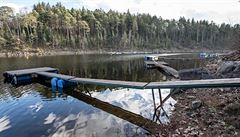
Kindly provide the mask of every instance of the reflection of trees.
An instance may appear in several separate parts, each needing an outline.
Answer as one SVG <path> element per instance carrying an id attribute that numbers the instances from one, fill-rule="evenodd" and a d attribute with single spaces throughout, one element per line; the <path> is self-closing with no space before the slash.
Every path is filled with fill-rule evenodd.
<path id="1" fill-rule="evenodd" d="M 162 80 L 163 76 L 161 73 L 156 70 L 148 70 L 144 69 L 144 63 L 143 58 L 134 58 L 133 56 L 125 55 L 116 56 L 104 55 L 87 55 L 71 56 L 61 56 L 45 57 L 37 58 L 33 57 L 28 60 L 21 60 L 16 58 L 12 59 L 6 59 L 14 63 L 12 64 L 7 64 L 8 61 L 4 61 L 0 63 L 2 65 L 5 67 L 3 70 L 18 69 L 18 67 L 23 68 L 46 66 L 55 67 L 60 69 L 61 73 L 81 77 L 93 78 L 110 79 L 120 80 L 139 81 L 158 81 Z M 178 70 L 182 69 L 199 67 L 201 61 L 197 59 L 191 59 L 187 58 L 165 59 L 163 60 L 171 65 L 174 68 Z"/>
<path id="2" fill-rule="evenodd" d="M 105 56 L 105 58 L 101 57 L 99 59 L 96 55 L 95 57 L 85 57 L 86 61 L 77 61 L 73 58 L 72 64 L 66 66 L 71 66 L 73 67 L 64 68 L 63 73 L 80 77 L 92 78 L 109 79 L 117 80 L 138 81 L 160 81 L 163 79 L 163 75 L 159 72 L 156 70 L 146 70 L 144 67 L 144 62 L 142 58 L 140 58 L 132 60 L 119 60 L 109 59 L 109 57 Z M 164 60 L 172 66 L 172 67 L 177 69 L 177 70 L 189 68 L 195 68 L 200 66 L 200 60 L 194 59 L 195 60 L 189 59 L 166 59 Z"/>
<path id="3" fill-rule="evenodd" d="M 79 65 L 79 68 L 75 69 L 76 68 L 72 68 L 72 70 L 65 70 L 64 72 L 71 75 L 75 74 L 77 76 L 81 77 L 94 78 L 109 79 L 118 80 L 137 81 L 144 81 L 161 80 L 161 76 L 159 72 L 155 70 L 146 70 L 144 67 L 144 63 L 142 59 L 135 59 L 137 60 L 122 61 L 118 61 L 100 62 L 84 62 L 83 64 Z"/>
<path id="4" fill-rule="evenodd" d="M 1 90 L 0 95 L 0 100 L 5 99 L 3 100 L 7 100 L 9 98 L 18 98 L 22 96 L 25 92 L 27 92 L 26 88 L 23 89 L 22 87 L 18 88 L 12 87 L 13 86 L 8 87 L 3 85 L 0 85 L 1 87 L 0 92 Z"/>
<path id="5" fill-rule="evenodd" d="M 0 72 L 17 69 L 47 66 L 52 67 L 59 68 L 61 73 L 81 77 L 91 78 L 110 79 L 116 80 L 139 81 L 143 81 L 147 82 L 152 81 L 160 81 L 163 79 L 163 75 L 157 70 L 146 70 L 144 67 L 144 63 L 143 58 L 133 58 L 126 55 L 117 56 L 103 55 L 85 55 L 71 56 L 62 56 L 40 57 L 41 58 L 35 57 L 29 58 L 28 60 L 21 58 L 10 58 L 0 59 Z M 169 65 L 178 70 L 188 68 L 196 68 L 201 66 L 202 61 L 197 59 L 186 59 L 188 58 L 182 59 L 179 58 L 175 59 L 164 59 Z M 17 97 L 22 95 L 26 88 L 31 89 L 27 86 L 22 87 L 7 89 L 8 94 L 11 96 Z M 42 95 L 48 98 L 52 97 L 51 91 L 50 93 L 49 90 L 40 88 L 41 86 L 36 88 L 37 91 L 41 92 Z M 1 97 L 4 93 L 4 89 L 6 85 L 0 85 L 1 89 Z M 89 86 L 90 89 L 102 89 L 99 87 L 95 86 L 91 85 L 93 86 Z"/>
<path id="6" fill-rule="evenodd" d="M 43 86 L 39 84 L 31 84 L 29 85 L 22 86 L 18 87 L 14 87 L 9 85 L 0 85 L 0 100 L 6 100 L 10 98 L 19 98 L 23 95 L 30 92 L 34 91 L 39 93 L 41 96 L 43 100 L 51 100 L 57 97 L 59 97 L 64 99 L 68 96 L 66 94 L 58 93 L 59 92 L 55 93 L 51 92 L 50 88 Z"/>
<path id="7" fill-rule="evenodd" d="M 201 61 L 198 59 L 180 59 L 176 60 L 167 60 L 167 61 L 170 65 L 178 70 L 185 69 L 196 68 L 201 67 Z"/>
<path id="8" fill-rule="evenodd" d="M 33 89 L 37 92 L 39 92 L 40 95 L 43 96 L 43 100 L 51 100 L 57 98 L 57 97 L 60 98 L 66 99 L 67 95 L 61 92 L 52 92 L 50 89 L 50 88 L 43 86 L 42 86 L 38 84 L 36 85 L 35 85 Z"/>

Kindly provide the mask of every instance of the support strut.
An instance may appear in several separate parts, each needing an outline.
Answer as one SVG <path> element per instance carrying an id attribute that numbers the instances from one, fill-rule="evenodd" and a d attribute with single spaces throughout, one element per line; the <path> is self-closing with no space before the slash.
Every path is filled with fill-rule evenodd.
<path id="1" fill-rule="evenodd" d="M 159 105 L 156 104 L 155 97 L 154 89 L 152 89 L 152 93 L 153 101 L 154 110 L 153 119 L 151 119 L 155 122 L 157 122 L 161 123 L 160 117 L 165 115 L 169 120 L 169 117 L 163 107 L 163 104 L 178 90 L 175 88 L 173 89 L 171 89 L 169 95 L 164 98 L 164 99 L 162 98 L 161 89 L 158 89 L 159 99 Z"/>

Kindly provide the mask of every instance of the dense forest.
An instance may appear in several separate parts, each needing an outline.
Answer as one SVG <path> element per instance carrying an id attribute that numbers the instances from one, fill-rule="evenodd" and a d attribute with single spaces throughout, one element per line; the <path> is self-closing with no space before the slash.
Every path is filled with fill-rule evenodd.
<path id="1" fill-rule="evenodd" d="M 93 11 L 84 8 L 80 9 L 67 9 L 60 3 L 51 6 L 50 4 L 41 2 L 35 5 L 30 13 L 24 12 L 14 14 L 12 8 L 5 6 L 0 7 L 0 49 L 11 49 L 15 47 L 24 47 L 26 46 L 36 48 L 34 47 L 47 48 L 66 48 L 86 50 L 125 50 L 137 49 L 139 50 L 150 49 L 191 48 L 200 49 L 204 48 L 213 49 L 228 49 L 233 46 L 239 40 L 240 24 L 233 25 L 222 23 L 223 24 L 218 24 L 204 20 L 200 21 L 196 21 L 193 19 L 186 19 L 182 17 L 178 20 L 169 20 L 147 14 L 132 14 L 128 11 L 125 13 L 121 13 L 111 10 L 107 12 L 101 9 L 97 9 Z"/>

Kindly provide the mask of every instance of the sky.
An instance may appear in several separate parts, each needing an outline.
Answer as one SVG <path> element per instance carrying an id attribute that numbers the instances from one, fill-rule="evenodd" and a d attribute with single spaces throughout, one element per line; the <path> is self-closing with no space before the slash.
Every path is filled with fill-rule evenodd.
<path id="1" fill-rule="evenodd" d="M 68 8 L 80 8 L 84 7 L 91 10 L 98 9 L 102 9 L 106 11 L 110 10 L 110 9 L 121 12 L 125 12 L 129 9 L 130 13 L 148 13 L 151 15 L 155 15 L 164 19 L 179 19 L 180 17 L 193 18 L 197 20 L 206 20 L 213 21 L 219 24 L 224 22 L 230 24 L 240 24 L 240 4 L 239 0 L 21 0 L 0 0 L 0 6 L 9 6 L 14 8 L 16 13 L 25 7 L 26 7 L 29 12 L 32 8 L 32 5 L 42 1 L 48 2 L 52 5 L 58 2 L 62 2 L 61 3 Z"/>

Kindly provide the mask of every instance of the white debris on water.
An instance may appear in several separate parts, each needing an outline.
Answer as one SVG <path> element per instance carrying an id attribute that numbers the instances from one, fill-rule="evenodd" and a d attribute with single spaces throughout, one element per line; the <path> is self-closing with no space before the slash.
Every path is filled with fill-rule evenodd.
<path id="1" fill-rule="evenodd" d="M 50 113 L 46 119 L 45 117 L 45 121 L 44 124 L 49 124 L 53 123 L 56 118 L 56 114 L 52 113 Z"/>
<path id="2" fill-rule="evenodd" d="M 113 105 L 117 106 L 134 113 L 139 114 L 146 118 L 151 119 L 152 119 L 154 112 L 153 101 L 152 94 L 152 90 L 150 89 L 129 89 L 125 88 L 123 89 L 116 89 L 111 91 L 110 89 L 100 92 L 94 92 L 93 91 L 92 96 L 96 98 L 109 103 Z M 172 98 L 171 97 L 165 102 L 163 107 L 167 114 L 169 116 L 174 108 L 174 104 L 177 102 Z M 170 89 L 162 89 L 161 91 L 163 100 L 170 92 Z M 155 89 L 155 99 L 158 106 L 159 104 L 159 100 L 158 89 Z M 169 119 L 165 116 L 160 117 L 161 122 L 165 123 L 169 122 Z"/>
<path id="3" fill-rule="evenodd" d="M 41 109 L 43 108 L 43 104 L 44 103 L 40 102 L 35 103 L 37 104 L 31 105 L 29 107 L 32 111 L 36 113 L 37 112 Z"/>

